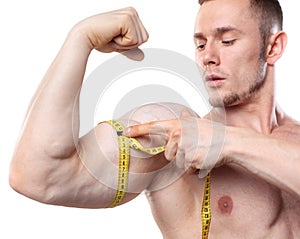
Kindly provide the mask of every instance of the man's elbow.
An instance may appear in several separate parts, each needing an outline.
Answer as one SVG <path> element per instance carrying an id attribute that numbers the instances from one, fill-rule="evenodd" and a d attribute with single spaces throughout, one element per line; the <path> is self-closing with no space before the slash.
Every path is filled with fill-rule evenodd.
<path id="1" fill-rule="evenodd" d="M 15 162 L 12 162 L 10 169 L 9 176 L 9 184 L 12 189 L 18 193 L 34 200 L 44 203 L 48 203 L 49 199 L 47 199 L 47 188 L 39 182 L 39 180 L 29 173 L 23 168 L 19 166 L 15 165 Z"/>
<path id="2" fill-rule="evenodd" d="M 28 197 L 27 193 L 26 192 L 26 185 L 25 185 L 21 175 L 17 173 L 14 169 L 12 169 L 10 170 L 9 179 L 9 184 L 12 189 L 18 193 L 22 194 L 23 195 Z"/>
<path id="3" fill-rule="evenodd" d="M 28 177 L 25 176 L 24 173 L 20 172 L 16 167 L 12 166 L 10 170 L 9 177 L 9 184 L 12 189 L 18 193 L 19 193 L 27 197 L 33 198 L 33 194 L 32 190 L 29 189 L 34 187 L 33 186 L 28 184 Z"/>

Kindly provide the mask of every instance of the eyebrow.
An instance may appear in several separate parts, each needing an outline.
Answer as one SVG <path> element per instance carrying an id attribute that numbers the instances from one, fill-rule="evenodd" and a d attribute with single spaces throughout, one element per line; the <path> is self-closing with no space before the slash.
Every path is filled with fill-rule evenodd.
<path id="1" fill-rule="evenodd" d="M 224 27 L 220 27 L 216 28 L 213 32 L 213 35 L 223 35 L 224 33 L 231 32 L 236 32 L 241 34 L 242 32 L 242 31 L 234 27 L 230 26 L 226 26 Z M 205 38 L 204 34 L 200 32 L 196 32 L 195 34 L 194 32 L 194 38 L 197 39 L 205 39 Z"/>

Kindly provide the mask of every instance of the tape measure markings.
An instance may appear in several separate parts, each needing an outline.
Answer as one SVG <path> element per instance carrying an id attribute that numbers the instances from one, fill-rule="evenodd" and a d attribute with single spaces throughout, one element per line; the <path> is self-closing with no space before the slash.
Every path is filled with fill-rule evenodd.
<path id="1" fill-rule="evenodd" d="M 136 149 L 149 154 L 154 155 L 158 154 L 164 151 L 166 147 L 165 146 L 150 148 L 144 148 L 136 139 L 128 137 L 122 135 L 125 128 L 123 124 L 119 121 L 115 120 L 110 120 L 108 121 L 104 121 L 112 126 L 116 131 L 118 136 L 119 154 L 119 163 L 118 184 L 114 200 L 109 207 L 116 207 L 121 203 L 125 196 L 128 184 L 128 178 L 130 158 L 130 148 Z M 208 239 L 209 230 L 211 221 L 210 191 L 211 174 L 209 172 L 205 178 L 203 198 L 202 205 L 201 213 L 202 225 L 202 239 Z"/>

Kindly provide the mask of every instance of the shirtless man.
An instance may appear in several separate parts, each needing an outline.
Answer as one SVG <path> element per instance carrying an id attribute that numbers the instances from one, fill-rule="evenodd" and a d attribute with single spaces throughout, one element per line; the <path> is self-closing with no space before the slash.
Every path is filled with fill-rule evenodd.
<path id="1" fill-rule="evenodd" d="M 136 151 L 131 159 L 128 191 L 122 203 L 129 202 L 145 189 L 156 221 L 165 239 L 201 238 L 201 218 L 200 214 L 203 192 L 203 182 L 195 172 L 200 169 L 211 170 L 211 200 L 212 218 L 209 238 L 269 238 L 275 239 L 300 238 L 300 125 L 279 108 L 274 95 L 274 84 L 275 64 L 284 52 L 287 38 L 281 27 L 282 19 L 280 7 L 276 0 L 203 0 L 197 16 L 195 30 L 196 60 L 200 67 L 205 69 L 206 83 L 210 93 L 210 101 L 217 116 L 219 106 L 224 104 L 226 111 L 225 141 L 210 143 L 212 133 L 209 117 L 201 118 L 185 113 L 177 120 L 167 108 L 160 105 L 144 106 L 123 117 L 122 122 L 130 120 L 129 124 L 147 123 L 127 130 L 126 135 L 139 136 L 142 143 L 147 141 L 148 132 L 154 134 L 151 144 L 168 143 L 165 153 L 142 160 Z M 46 74 L 32 102 L 12 161 L 10 183 L 15 190 L 29 197 L 44 203 L 76 207 L 105 208 L 114 200 L 117 170 L 105 167 L 108 160 L 117 165 L 118 157 L 115 131 L 108 124 L 99 124 L 91 133 L 79 138 L 78 103 L 77 95 L 80 90 L 88 57 L 93 48 L 103 52 L 121 51 L 138 48 L 149 37 L 133 7 L 90 17 L 74 26 L 53 63 Z M 176 181 L 164 186 L 159 184 L 165 183 L 172 174 L 164 169 L 174 162 L 186 171 Z M 221 144 L 223 148 L 216 162 L 205 158 L 207 150 Z M 186 130 L 191 123 L 197 122 L 197 128 Z M 200 136 L 200 141 L 194 141 L 195 129 Z M 174 105 L 173 109 L 181 111 L 183 106 Z M 221 94 L 222 102 L 218 100 L 217 94 Z M 108 183 L 97 180 L 98 176 Z M 84 166 L 89 164 L 89 170 Z"/>

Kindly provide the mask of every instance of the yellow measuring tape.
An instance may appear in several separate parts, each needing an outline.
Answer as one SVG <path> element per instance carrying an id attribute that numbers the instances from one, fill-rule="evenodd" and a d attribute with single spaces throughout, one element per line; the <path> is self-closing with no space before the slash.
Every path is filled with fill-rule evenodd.
<path id="1" fill-rule="evenodd" d="M 113 201 L 109 207 L 113 207 L 117 206 L 121 203 L 125 196 L 128 183 L 128 178 L 130 158 L 130 147 L 147 153 L 153 155 L 159 154 L 165 150 L 165 146 L 150 148 L 144 148 L 136 139 L 124 136 L 122 134 L 125 129 L 124 125 L 120 122 L 116 120 L 110 120 L 105 122 L 111 125 L 116 131 L 118 136 L 119 158 L 119 163 L 118 184 L 115 197 Z M 201 213 L 202 223 L 202 239 L 208 239 L 209 230 L 210 226 L 211 218 L 210 195 L 210 173 L 208 173 L 205 179 L 204 191 L 202 205 Z"/>

